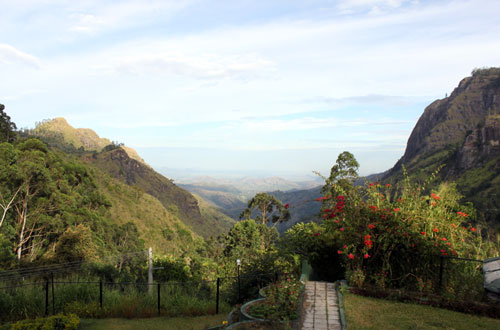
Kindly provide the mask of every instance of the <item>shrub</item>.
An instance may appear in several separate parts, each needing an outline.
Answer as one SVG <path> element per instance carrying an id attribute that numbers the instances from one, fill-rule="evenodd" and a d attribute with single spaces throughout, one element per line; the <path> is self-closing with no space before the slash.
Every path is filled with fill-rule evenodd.
<path id="1" fill-rule="evenodd" d="M 60 314 L 45 318 L 39 318 L 32 320 L 25 320 L 14 323 L 10 326 L 10 330 L 77 330 L 80 322 L 78 316 L 71 314 L 63 315 L 65 314 Z"/>

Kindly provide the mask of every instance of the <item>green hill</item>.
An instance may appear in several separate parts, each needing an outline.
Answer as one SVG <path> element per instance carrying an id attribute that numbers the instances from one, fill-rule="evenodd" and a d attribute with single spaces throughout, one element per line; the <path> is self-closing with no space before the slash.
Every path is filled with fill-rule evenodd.
<path id="1" fill-rule="evenodd" d="M 227 220 L 215 207 L 205 205 L 203 215 L 200 209 L 199 203 L 193 195 L 184 189 L 177 186 L 172 181 L 158 173 L 148 165 L 144 161 L 132 148 L 112 143 L 107 139 L 101 138 L 91 129 L 74 128 L 63 118 L 58 118 L 44 121 L 27 133 L 41 138 L 51 146 L 62 151 L 79 154 L 80 158 L 121 182 L 129 186 L 138 188 L 157 199 L 169 213 L 176 217 L 198 235 L 205 237 L 226 233 L 229 227 Z M 216 219 L 221 219 L 220 224 Z"/>

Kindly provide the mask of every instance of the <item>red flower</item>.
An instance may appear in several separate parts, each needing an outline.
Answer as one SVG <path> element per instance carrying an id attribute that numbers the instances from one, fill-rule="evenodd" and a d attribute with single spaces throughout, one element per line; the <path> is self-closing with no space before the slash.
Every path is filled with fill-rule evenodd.
<path id="1" fill-rule="evenodd" d="M 345 200 L 345 196 L 340 195 L 335 198 L 340 201 L 344 201 Z"/>
<path id="2" fill-rule="evenodd" d="M 421 232 L 421 234 L 425 236 L 426 234 L 426 232 Z"/>
<path id="3" fill-rule="evenodd" d="M 371 236 L 369 235 L 365 235 L 364 238 L 364 242 L 365 246 L 369 247 L 370 249 L 371 247 L 373 242 L 371 240 Z"/>
<path id="4" fill-rule="evenodd" d="M 370 229 L 374 229 L 375 227 L 375 225 L 371 224 L 369 224 L 368 227 Z"/>
<path id="5" fill-rule="evenodd" d="M 454 224 L 450 224 L 455 228 L 456 228 L 458 227 Z"/>
<path id="6" fill-rule="evenodd" d="M 394 212 L 399 212 L 400 210 L 400 208 L 394 208 Z"/>
<path id="7" fill-rule="evenodd" d="M 401 203 L 403 200 L 404 199 L 398 198 L 396 201 Z"/>
<path id="8" fill-rule="evenodd" d="M 411 246 L 412 248 L 415 247 L 414 243 L 412 243 Z"/>
<path id="9" fill-rule="evenodd" d="M 339 250 L 337 252 L 339 255 L 343 253 L 341 252 L 343 251 Z"/>
<path id="10" fill-rule="evenodd" d="M 347 247 L 347 245 L 344 245 L 343 248 L 346 249 Z"/>
<path id="11" fill-rule="evenodd" d="M 391 185 L 390 184 L 386 184 L 386 188 L 389 188 Z"/>
<path id="12" fill-rule="evenodd" d="M 289 203 L 286 203 L 284 206 L 285 209 L 288 209 L 290 205 Z"/>
<path id="13" fill-rule="evenodd" d="M 442 241 L 446 241 L 448 240 L 444 237 L 443 236 Z"/>
<path id="14" fill-rule="evenodd" d="M 439 229 L 437 228 L 433 228 L 433 232 L 439 232 Z"/>
<path id="15" fill-rule="evenodd" d="M 462 217 L 466 217 L 469 215 L 463 212 L 457 212 L 457 215 Z"/>
<path id="16" fill-rule="evenodd" d="M 354 256 L 351 252 L 348 256 L 349 259 L 354 259 Z"/>
<path id="17" fill-rule="evenodd" d="M 366 259 L 370 258 L 370 256 L 367 252 L 364 256 L 365 260 Z"/>
<path id="18" fill-rule="evenodd" d="M 313 236 L 319 236 L 321 234 L 319 233 L 314 233 Z"/>
<path id="19" fill-rule="evenodd" d="M 431 193 L 431 197 L 436 200 L 440 200 L 440 197 L 433 193 Z"/>
<path id="20" fill-rule="evenodd" d="M 368 207 L 374 211 L 375 211 L 379 208 L 376 206 L 371 205 L 371 206 Z"/>
<path id="21" fill-rule="evenodd" d="M 344 228 L 342 227 L 341 226 L 340 231 L 344 231 Z"/>
<path id="22" fill-rule="evenodd" d="M 473 226 L 470 230 L 470 231 L 475 232 L 476 230 Z"/>

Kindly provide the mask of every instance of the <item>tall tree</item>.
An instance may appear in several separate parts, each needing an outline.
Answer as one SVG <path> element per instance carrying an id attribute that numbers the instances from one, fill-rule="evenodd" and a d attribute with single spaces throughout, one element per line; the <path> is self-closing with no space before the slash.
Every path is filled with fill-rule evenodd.
<path id="1" fill-rule="evenodd" d="M 290 215 L 287 204 L 284 206 L 281 201 L 273 196 L 266 193 L 257 193 L 252 199 L 248 201 L 247 208 L 240 214 L 239 219 L 250 219 L 255 211 L 256 213 L 257 211 L 256 220 L 264 225 L 270 221 L 275 225 L 280 222 L 286 221 L 290 219 Z"/>
<path id="2" fill-rule="evenodd" d="M 15 132 L 17 128 L 15 124 L 16 123 L 11 122 L 11 118 L 4 112 L 5 106 L 2 104 L 0 104 L 0 142 L 13 142 L 16 136 Z"/>
<path id="3" fill-rule="evenodd" d="M 355 158 L 354 155 L 347 151 L 345 151 L 338 155 L 335 165 L 331 168 L 330 176 L 327 178 L 323 177 L 326 184 L 323 186 L 322 191 L 326 195 L 334 193 L 335 190 L 339 193 L 342 191 L 346 191 L 352 188 L 354 182 L 359 176 L 357 172 L 359 168 L 359 164 Z"/>

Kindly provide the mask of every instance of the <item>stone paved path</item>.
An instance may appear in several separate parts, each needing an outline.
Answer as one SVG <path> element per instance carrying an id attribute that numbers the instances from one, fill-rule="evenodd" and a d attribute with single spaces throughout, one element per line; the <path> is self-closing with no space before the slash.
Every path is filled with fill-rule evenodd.
<path id="1" fill-rule="evenodd" d="M 305 286 L 304 306 L 301 328 L 301 330 L 341 330 L 341 326 L 336 291 L 333 283 L 308 281 Z"/>

